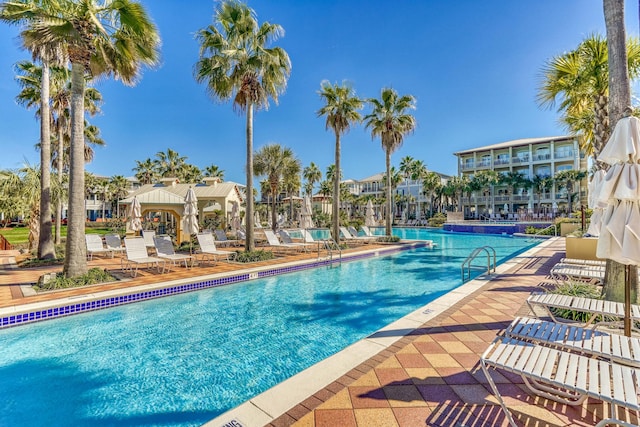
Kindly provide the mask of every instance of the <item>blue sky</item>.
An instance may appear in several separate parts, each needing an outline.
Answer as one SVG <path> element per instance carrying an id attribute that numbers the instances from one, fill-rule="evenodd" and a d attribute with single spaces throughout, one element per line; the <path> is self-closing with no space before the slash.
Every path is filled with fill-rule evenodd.
<path id="1" fill-rule="evenodd" d="M 286 35 L 276 43 L 288 52 L 293 66 L 286 93 L 269 110 L 256 112 L 254 123 L 254 148 L 273 142 L 292 148 L 305 167 L 313 160 L 323 171 L 334 162 L 334 137 L 316 113 L 322 104 L 317 92 L 323 79 L 333 82 L 349 81 L 361 98 L 379 97 L 382 87 L 392 87 L 400 93 L 417 97 L 417 129 L 391 157 L 395 166 L 407 155 L 424 161 L 429 169 L 448 174 L 457 173 L 455 151 L 516 139 L 565 135 L 554 110 L 541 109 L 535 102 L 541 68 L 546 60 L 576 47 L 585 37 L 596 32 L 606 34 L 601 0 L 563 0 L 512 1 L 502 0 L 413 1 L 363 0 L 249 0 L 260 22 L 268 21 L 282 25 Z M 96 149 L 94 161 L 86 166 L 88 171 L 101 175 L 132 175 L 136 160 L 154 158 L 156 153 L 171 148 L 201 168 L 214 164 L 225 170 L 225 179 L 244 183 L 245 149 L 245 117 L 233 112 L 231 104 L 211 100 L 193 78 L 193 66 L 199 55 L 194 33 L 212 22 L 214 1 L 143 0 L 162 37 L 162 64 L 154 70 L 146 70 L 137 87 L 127 87 L 116 81 L 103 80 L 96 83 L 105 100 L 101 115 L 89 120 L 100 127 L 106 146 Z M 14 103 L 19 89 L 14 79 L 13 64 L 30 56 L 19 48 L 18 28 L 0 25 L 0 116 L 2 120 L 0 168 L 18 168 L 26 161 L 36 165 L 40 157 L 34 148 L 40 132 L 33 113 Z M 378 140 L 373 140 L 363 126 L 357 126 L 342 138 L 342 166 L 344 178 L 361 179 L 384 170 L 384 153 Z M 627 1 L 627 35 L 638 36 L 637 2 Z"/>

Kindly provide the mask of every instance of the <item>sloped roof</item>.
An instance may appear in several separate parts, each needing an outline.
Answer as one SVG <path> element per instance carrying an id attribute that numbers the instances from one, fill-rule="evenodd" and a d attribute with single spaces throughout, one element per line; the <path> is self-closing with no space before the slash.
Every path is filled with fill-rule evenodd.
<path id="1" fill-rule="evenodd" d="M 119 202 L 126 204 L 130 203 L 136 196 L 141 203 L 152 204 L 169 204 L 178 203 L 183 204 L 188 190 L 191 187 L 194 191 L 198 200 L 209 200 L 217 198 L 225 198 L 234 192 L 242 201 L 242 195 L 235 183 L 229 182 L 222 182 L 215 185 L 197 184 L 178 184 L 166 186 L 162 184 L 148 184 L 144 185 L 130 193 L 127 197 Z"/>
<path id="2" fill-rule="evenodd" d="M 525 145 L 555 141 L 561 141 L 572 140 L 576 138 L 576 136 L 566 135 L 564 136 L 558 136 L 535 138 L 528 138 L 509 141 L 460 151 L 454 153 L 454 155 L 467 154 L 479 151 L 485 151 L 493 149 L 499 149 Z"/>

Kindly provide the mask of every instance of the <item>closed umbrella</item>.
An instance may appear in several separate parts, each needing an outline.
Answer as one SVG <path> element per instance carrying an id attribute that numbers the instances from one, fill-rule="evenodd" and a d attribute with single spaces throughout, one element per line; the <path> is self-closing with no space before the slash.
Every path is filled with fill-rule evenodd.
<path id="1" fill-rule="evenodd" d="M 193 189 L 190 186 L 185 197 L 185 202 L 183 216 L 182 220 L 182 224 L 184 232 L 191 235 L 199 233 L 199 227 L 197 215 L 198 215 L 197 198 Z"/>
<path id="2" fill-rule="evenodd" d="M 597 170 L 594 174 L 588 185 L 588 207 L 593 210 L 590 220 L 590 224 L 587 231 L 587 234 L 593 236 L 599 236 L 601 231 L 601 227 L 604 211 L 604 207 L 606 207 L 606 202 L 604 203 L 598 202 L 600 191 L 601 193 L 602 182 L 604 181 L 605 173 L 603 170 Z"/>
<path id="3" fill-rule="evenodd" d="M 241 221 L 239 213 L 239 205 L 237 201 L 233 201 L 232 203 L 231 224 L 232 227 L 236 232 L 241 229 Z"/>
<path id="4" fill-rule="evenodd" d="M 599 258 L 607 258 L 628 266 L 640 264 L 640 189 L 638 184 L 640 180 L 640 166 L 637 162 L 640 158 L 640 120 L 635 117 L 626 117 L 619 120 L 608 142 L 597 160 L 611 165 L 602 182 L 597 197 L 596 203 L 606 205 L 603 215 L 596 253 Z M 630 286 L 629 268 L 627 267 L 625 285 L 625 334 L 630 336 Z"/>
<path id="5" fill-rule="evenodd" d="M 371 200 L 368 200 L 365 211 L 365 225 L 370 227 L 376 225 L 375 222 L 374 211 L 373 204 Z"/>
<path id="6" fill-rule="evenodd" d="M 305 196 L 304 201 L 301 208 L 300 219 L 300 227 L 305 229 L 314 227 L 314 224 L 312 218 L 311 200 L 310 200 L 309 196 Z"/>
<path id="7" fill-rule="evenodd" d="M 142 230 L 141 213 L 141 204 L 135 196 L 131 204 L 128 217 L 129 217 L 129 227 L 131 230 L 136 232 Z"/>

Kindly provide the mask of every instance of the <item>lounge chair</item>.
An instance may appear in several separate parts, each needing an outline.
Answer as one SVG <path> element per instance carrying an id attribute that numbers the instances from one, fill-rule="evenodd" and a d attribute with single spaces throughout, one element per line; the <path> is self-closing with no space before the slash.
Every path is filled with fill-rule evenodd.
<path id="1" fill-rule="evenodd" d="M 156 233 L 154 230 L 143 230 L 142 229 L 141 234 L 144 239 L 145 245 L 148 249 L 152 249 L 155 250 L 154 235 L 155 237 Z"/>
<path id="2" fill-rule="evenodd" d="M 583 259 L 567 258 L 562 258 L 559 262 L 559 263 L 564 264 L 587 265 L 598 266 L 604 266 L 606 265 L 606 261 L 602 260 L 587 260 Z"/>
<path id="3" fill-rule="evenodd" d="M 609 333 L 593 329 L 526 317 L 518 317 L 504 330 L 504 335 L 517 339 L 568 350 L 580 352 L 624 364 L 640 368 L 640 337 L 628 337 L 614 333 Z"/>
<path id="4" fill-rule="evenodd" d="M 114 253 L 124 253 L 125 249 L 126 248 L 122 245 L 122 241 L 119 234 L 107 234 L 103 237 L 105 237 L 106 247 Z"/>
<path id="5" fill-rule="evenodd" d="M 96 254 L 111 254 L 111 257 L 113 257 L 113 251 L 109 249 L 104 247 L 101 236 L 97 234 L 85 234 L 85 239 L 87 252 L 87 256 L 88 260 L 92 260 L 93 256 Z"/>
<path id="6" fill-rule="evenodd" d="M 217 241 L 220 246 L 224 246 L 237 245 L 241 244 L 241 240 L 237 239 L 228 239 L 224 230 L 219 229 L 215 229 L 214 232 L 216 241 Z"/>
<path id="7" fill-rule="evenodd" d="M 550 272 L 550 276 L 558 282 L 566 280 L 574 280 L 588 282 L 595 284 L 603 283 L 605 272 L 605 265 L 585 265 L 562 263 L 558 263 L 551 268 Z"/>
<path id="8" fill-rule="evenodd" d="M 595 427 L 603 427 L 608 424 L 633 425 L 615 417 L 619 415 L 618 406 L 635 411 L 640 410 L 638 391 L 640 387 L 638 370 L 632 367 L 587 356 L 519 340 L 509 337 L 497 337 L 480 358 L 482 369 L 509 422 L 513 427 L 517 426 L 489 372 L 489 368 L 497 368 L 520 375 L 531 392 L 537 395 L 568 405 L 581 405 L 588 396 L 611 404 L 610 418 L 601 420 Z"/>
<path id="9" fill-rule="evenodd" d="M 342 236 L 348 241 L 362 242 L 367 243 L 371 242 L 377 238 L 374 237 L 353 235 L 346 227 L 342 226 L 339 229 Z"/>
<path id="10" fill-rule="evenodd" d="M 285 251 L 296 251 L 303 250 L 300 246 L 296 244 L 292 244 L 282 243 L 280 241 L 274 232 L 270 229 L 265 228 L 263 231 L 266 238 L 269 246 L 275 249 L 281 249 Z"/>
<path id="11" fill-rule="evenodd" d="M 531 312 L 537 317 L 536 307 L 542 308 L 551 319 L 558 323 L 567 323 L 567 320 L 561 319 L 557 319 L 553 312 L 553 309 L 561 309 L 578 311 L 590 314 L 589 318 L 585 322 L 581 322 L 581 326 L 586 327 L 594 323 L 600 317 L 603 321 L 593 325 L 609 325 L 613 323 L 621 321 L 624 317 L 624 303 L 573 296 L 562 295 L 550 293 L 532 293 L 526 300 Z M 640 306 L 632 303 L 631 308 L 632 328 L 634 323 L 640 321 Z"/>
<path id="12" fill-rule="evenodd" d="M 314 243 L 310 242 L 309 243 L 305 242 L 294 242 L 287 230 L 280 230 L 279 233 L 281 239 L 284 244 L 293 245 L 295 245 L 302 249 L 300 250 L 306 251 L 310 248 L 312 248 L 316 246 Z"/>
<path id="13" fill-rule="evenodd" d="M 185 269 L 189 267 L 189 262 L 193 263 L 193 257 L 189 255 L 175 253 L 172 240 L 170 236 L 166 235 L 157 235 L 153 237 L 154 241 L 154 244 L 157 255 L 157 257 L 170 261 L 174 266 L 178 263 L 184 262 Z"/>
<path id="14" fill-rule="evenodd" d="M 162 273 L 164 273 L 166 265 L 165 260 L 155 257 L 148 256 L 146 244 L 143 237 L 130 237 L 124 239 L 126 251 L 126 257 L 121 258 L 121 267 L 124 272 L 127 269 L 132 272 L 133 277 L 137 277 L 137 272 L 140 265 L 155 266 L 160 273 L 160 265 L 162 262 Z"/>
<path id="15" fill-rule="evenodd" d="M 218 250 L 216 247 L 215 241 L 212 234 L 209 232 L 204 232 L 197 235 L 198 242 L 200 247 L 199 255 L 202 255 L 203 260 L 208 260 L 212 259 L 215 263 L 219 257 L 223 257 L 226 261 L 233 260 L 236 255 L 236 252 L 222 250 Z"/>

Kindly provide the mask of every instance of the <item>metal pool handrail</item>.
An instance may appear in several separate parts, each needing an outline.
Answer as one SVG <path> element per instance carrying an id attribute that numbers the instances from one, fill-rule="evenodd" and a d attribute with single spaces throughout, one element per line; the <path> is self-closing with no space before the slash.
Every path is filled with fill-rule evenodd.
<path id="1" fill-rule="evenodd" d="M 487 259 L 487 274 L 491 274 L 491 271 L 496 272 L 496 252 L 494 248 L 490 246 L 483 246 L 477 248 L 473 250 L 469 256 L 465 259 L 461 265 L 461 274 L 463 283 L 471 279 L 471 263 L 478 255 L 482 253 L 486 253 Z M 493 265 L 491 262 L 491 255 L 493 255 Z M 465 265 L 467 274 L 465 275 Z M 465 281 L 466 276 L 467 278 Z"/>

